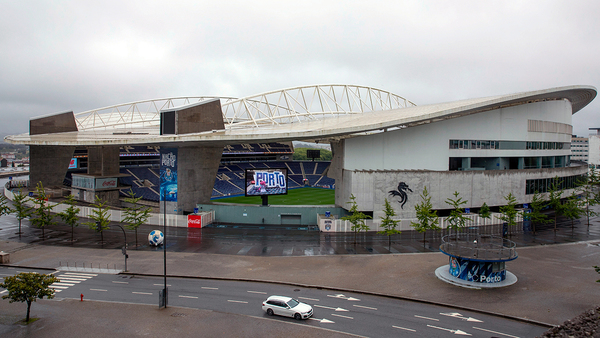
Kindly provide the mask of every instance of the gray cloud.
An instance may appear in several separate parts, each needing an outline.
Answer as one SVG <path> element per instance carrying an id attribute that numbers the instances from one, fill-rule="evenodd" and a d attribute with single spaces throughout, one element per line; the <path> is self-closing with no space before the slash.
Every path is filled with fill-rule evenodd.
<path id="1" fill-rule="evenodd" d="M 425 104 L 577 84 L 597 86 L 599 81 L 600 31 L 596 13 L 600 12 L 600 3 L 593 1 L 512 1 L 492 2 L 470 1 L 447 2 L 439 1 L 259 1 L 249 2 L 227 1 L 213 2 L 107 1 L 99 2 L 63 1 L 55 2 L 4 1 L 0 3 L 0 98 L 1 132 L 27 132 L 28 118 L 57 111 L 72 110 L 77 112 L 119 103 L 162 97 L 190 95 L 215 95 L 241 97 L 275 89 L 312 84 L 344 83 L 370 86 L 391 91 L 420 104 Z M 595 102 L 574 116 L 575 134 L 586 135 L 589 127 L 600 127 L 599 103 Z"/>

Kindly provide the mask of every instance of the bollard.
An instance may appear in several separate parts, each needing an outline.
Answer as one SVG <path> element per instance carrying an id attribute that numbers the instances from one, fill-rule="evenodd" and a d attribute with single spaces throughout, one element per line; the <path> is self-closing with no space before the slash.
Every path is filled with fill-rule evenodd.
<path id="1" fill-rule="evenodd" d="M 81 301 L 83 301 L 83 299 L 84 295 L 82 294 L 79 296 L 81 297 Z"/>

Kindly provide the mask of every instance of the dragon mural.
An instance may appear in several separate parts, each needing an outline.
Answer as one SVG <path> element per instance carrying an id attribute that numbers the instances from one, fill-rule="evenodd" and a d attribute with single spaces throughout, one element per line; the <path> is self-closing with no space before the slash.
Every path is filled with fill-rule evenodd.
<path id="1" fill-rule="evenodd" d="M 403 207 L 406 203 L 408 201 L 408 197 L 406 191 L 407 190 L 411 192 L 413 192 L 405 182 L 400 182 L 398 185 L 397 190 L 391 190 L 389 191 L 389 195 L 393 197 L 397 196 L 400 197 L 399 203 L 401 204 L 401 208 L 403 209 Z"/>

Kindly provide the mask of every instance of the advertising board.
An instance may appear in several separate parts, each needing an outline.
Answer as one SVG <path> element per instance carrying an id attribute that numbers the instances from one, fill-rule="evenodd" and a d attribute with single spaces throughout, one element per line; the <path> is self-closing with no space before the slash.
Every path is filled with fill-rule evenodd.
<path id="1" fill-rule="evenodd" d="M 288 173 L 287 168 L 257 168 L 253 169 L 246 169 L 245 174 L 245 196 L 282 195 L 287 194 L 288 180 Z"/>

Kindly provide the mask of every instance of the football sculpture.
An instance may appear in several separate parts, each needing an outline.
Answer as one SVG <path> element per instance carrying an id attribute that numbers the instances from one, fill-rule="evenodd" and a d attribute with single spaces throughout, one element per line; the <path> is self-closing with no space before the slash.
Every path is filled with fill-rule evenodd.
<path id="1" fill-rule="evenodd" d="M 162 232 L 158 230 L 154 230 L 150 232 L 148 236 L 149 245 L 154 246 L 158 246 L 162 244 L 163 244 L 164 238 L 164 236 Z"/>

